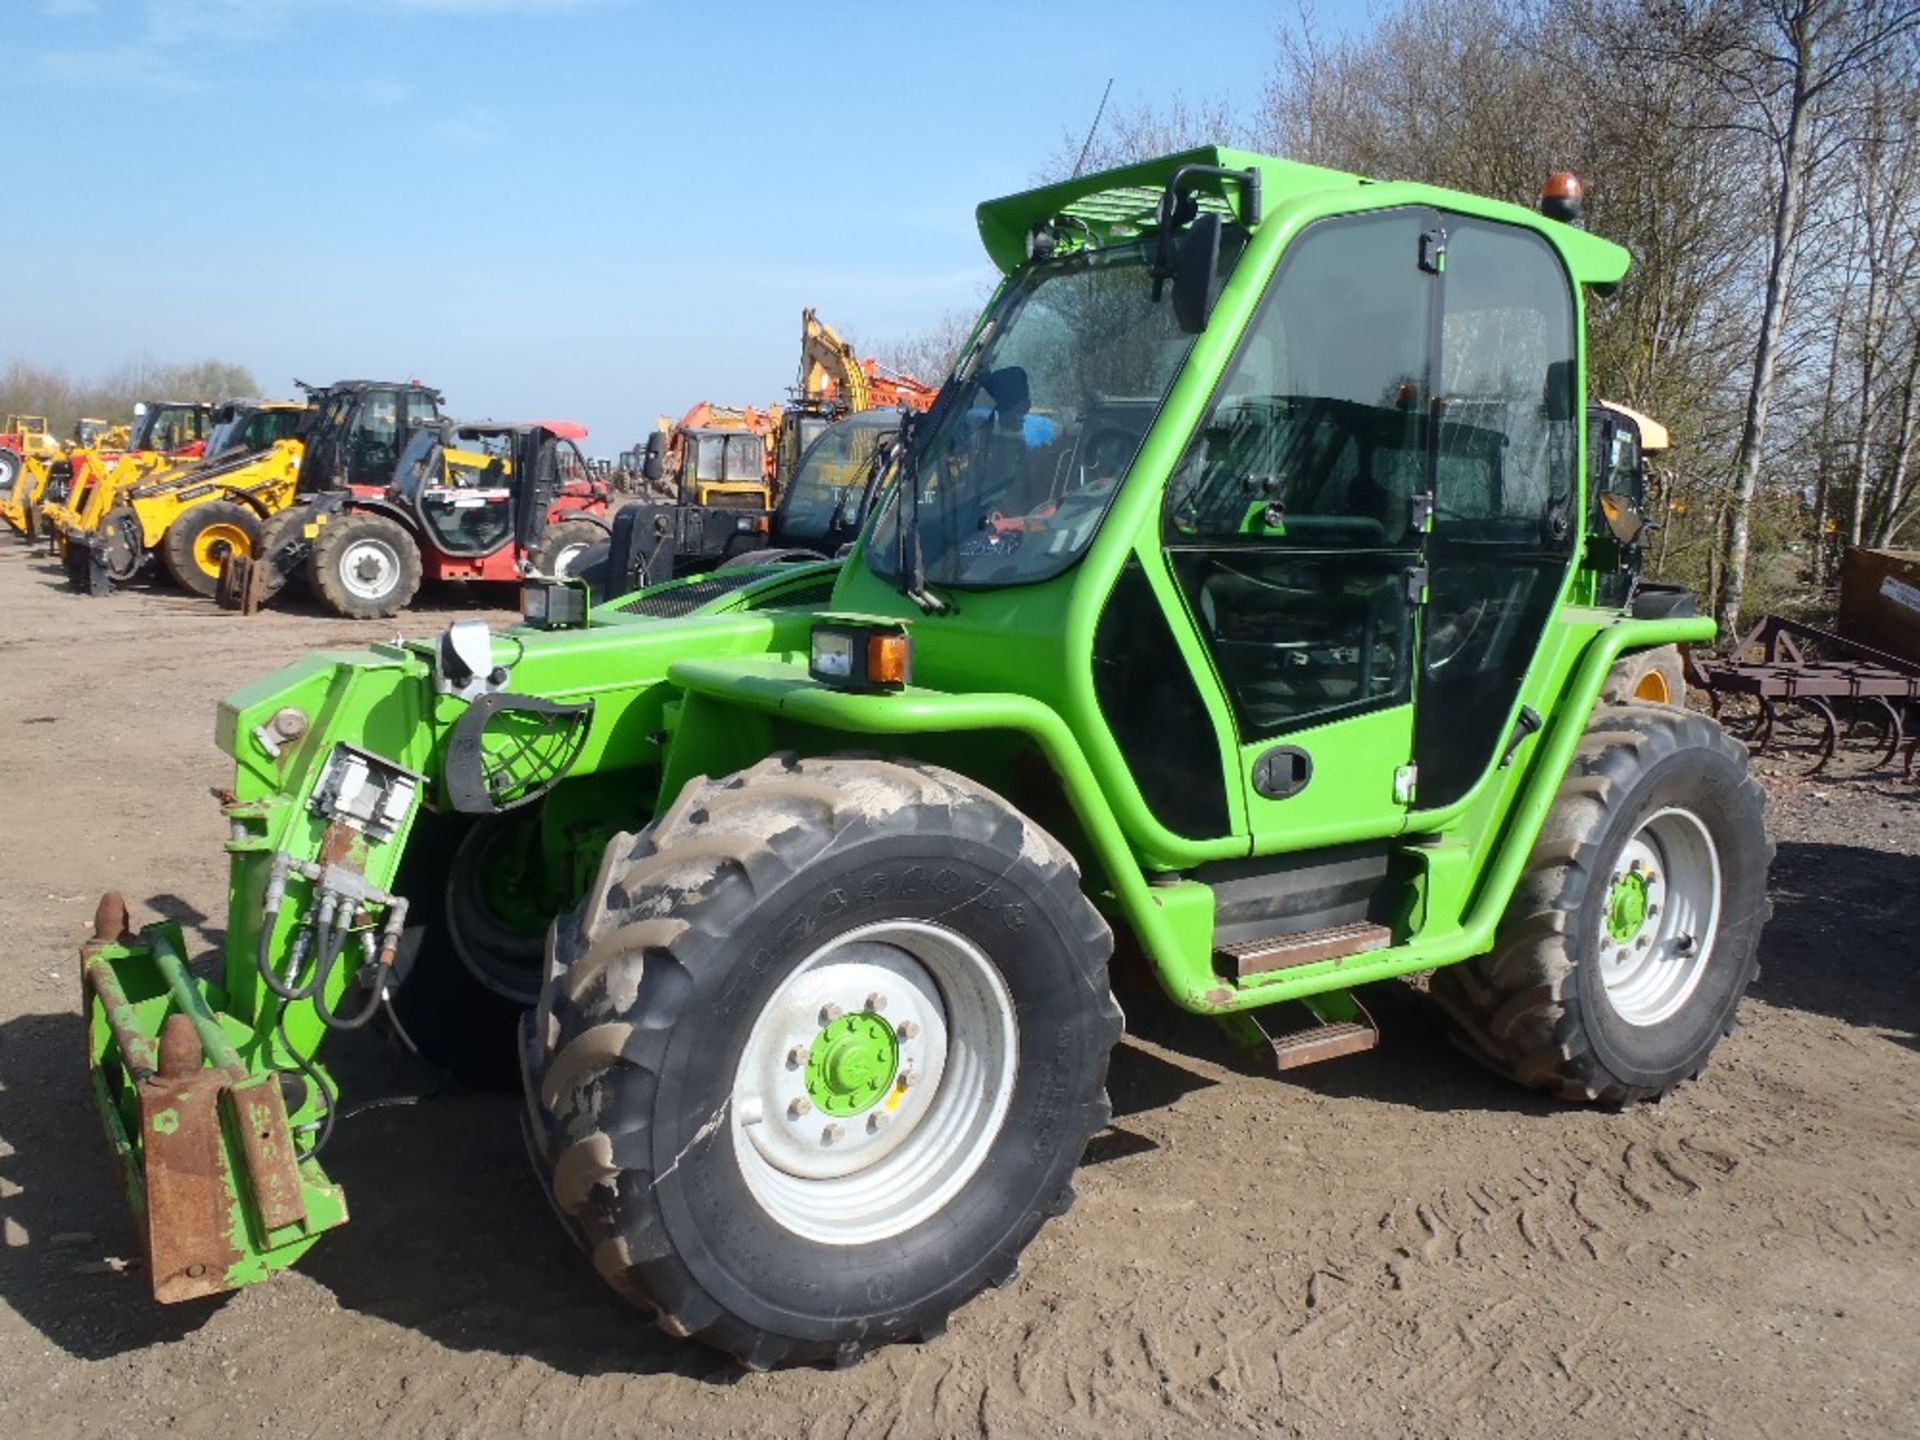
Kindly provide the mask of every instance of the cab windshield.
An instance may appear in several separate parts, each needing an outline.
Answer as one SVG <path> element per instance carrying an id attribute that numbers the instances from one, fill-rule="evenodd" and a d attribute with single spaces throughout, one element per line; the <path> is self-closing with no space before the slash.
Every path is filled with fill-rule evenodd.
<path id="1" fill-rule="evenodd" d="M 207 413 L 194 407 L 158 405 L 150 407 L 137 418 L 128 449 L 136 451 L 173 451 L 206 436 L 209 423 Z"/>
<path id="2" fill-rule="evenodd" d="M 1176 323 L 1171 303 L 1154 303 L 1148 271 L 1154 243 L 1144 239 L 1029 266 L 1010 284 L 983 326 L 978 352 L 963 359 L 930 429 L 916 436 L 908 473 L 917 474 L 919 534 L 927 581 L 973 587 L 1028 584 L 1058 574 L 1084 554 L 1194 341 Z M 896 492 L 878 518 L 867 553 L 870 567 L 885 578 L 896 578 L 900 502 Z"/>
<path id="3" fill-rule="evenodd" d="M 832 532 L 857 520 L 869 467 L 881 442 L 898 431 L 901 421 L 900 411 L 886 410 L 847 417 L 828 426 L 802 455 L 781 502 L 781 529 L 785 544 L 824 543 Z"/>
<path id="4" fill-rule="evenodd" d="M 702 482 L 759 482 L 764 475 L 764 449 L 761 437 L 747 432 L 698 434 L 694 439 L 694 480 Z"/>

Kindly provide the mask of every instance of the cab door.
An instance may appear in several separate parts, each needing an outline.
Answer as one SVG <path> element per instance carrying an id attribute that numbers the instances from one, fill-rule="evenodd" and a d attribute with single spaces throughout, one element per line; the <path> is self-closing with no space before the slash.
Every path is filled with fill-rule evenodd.
<path id="1" fill-rule="evenodd" d="M 1428 248 L 1440 258 L 1441 317 L 1436 337 L 1431 534 L 1427 537 L 1429 588 L 1422 628 L 1414 736 L 1418 809 L 1435 810 L 1462 800 L 1496 766 L 1526 721 L 1519 715 L 1521 691 L 1573 563 L 1579 514 L 1576 313 L 1571 281 L 1551 244 L 1530 229 L 1474 218 L 1442 214 Z"/>
<path id="2" fill-rule="evenodd" d="M 1415 676 L 1430 463 L 1428 418 L 1439 278 L 1425 247 L 1435 222 L 1431 210 L 1408 208 L 1323 220 L 1306 228 L 1285 253 L 1212 401 L 1210 410 L 1168 483 L 1162 518 L 1164 554 L 1236 723 L 1238 771 L 1255 855 L 1393 834 L 1403 826 L 1411 793 Z"/>

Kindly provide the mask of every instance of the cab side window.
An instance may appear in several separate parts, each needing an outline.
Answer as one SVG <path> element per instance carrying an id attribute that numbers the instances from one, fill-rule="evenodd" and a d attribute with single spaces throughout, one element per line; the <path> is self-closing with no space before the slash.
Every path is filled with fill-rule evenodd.
<path id="1" fill-rule="evenodd" d="M 1169 481 L 1161 534 L 1168 558 L 1233 705 L 1244 742 L 1410 700 L 1412 609 L 1406 576 L 1419 557 L 1413 498 L 1426 491 L 1432 280 L 1417 263 L 1429 211 L 1389 211 L 1316 223 L 1293 242 L 1221 383 L 1209 413 Z"/>

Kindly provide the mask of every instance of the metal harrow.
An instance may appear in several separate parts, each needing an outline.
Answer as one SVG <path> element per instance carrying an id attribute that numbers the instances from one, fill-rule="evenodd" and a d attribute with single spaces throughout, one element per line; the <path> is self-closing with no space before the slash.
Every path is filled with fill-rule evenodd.
<path id="1" fill-rule="evenodd" d="M 1816 760 L 1807 773 L 1822 773 L 1842 740 L 1866 720 L 1876 723 L 1881 751 L 1874 768 L 1889 765 L 1904 747 L 1903 775 L 1911 779 L 1920 742 L 1920 665 L 1824 630 L 1769 615 L 1753 628 L 1728 657 L 1689 654 L 1685 663 L 1689 682 L 1704 688 L 1717 718 L 1725 695 L 1748 695 L 1756 700 L 1759 712 L 1745 738 L 1760 754 L 1769 752 L 1783 705 L 1798 705 L 1818 717 L 1823 726 Z"/>

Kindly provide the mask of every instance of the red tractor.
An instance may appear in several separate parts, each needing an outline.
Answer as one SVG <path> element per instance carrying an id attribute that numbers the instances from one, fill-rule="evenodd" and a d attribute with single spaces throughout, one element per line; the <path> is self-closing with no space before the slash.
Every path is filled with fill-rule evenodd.
<path id="1" fill-rule="evenodd" d="M 334 490 L 311 496 L 303 529 L 311 544 L 305 572 L 314 592 L 334 613 L 353 618 L 385 618 L 406 607 L 424 579 L 518 583 L 528 573 L 564 575 L 588 547 L 607 538 L 610 487 L 590 466 L 575 443 L 587 435 L 584 425 L 558 420 L 518 424 L 447 421 L 415 431 L 408 439 L 384 491 Z"/>

